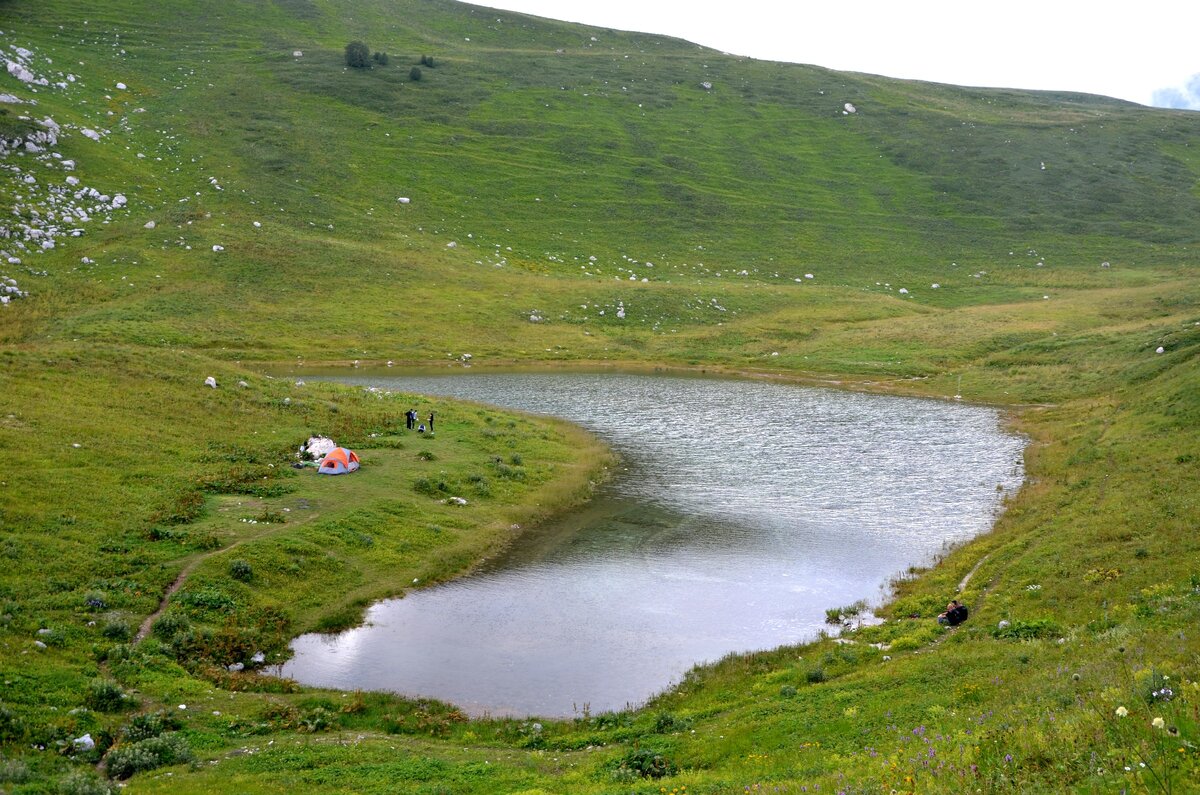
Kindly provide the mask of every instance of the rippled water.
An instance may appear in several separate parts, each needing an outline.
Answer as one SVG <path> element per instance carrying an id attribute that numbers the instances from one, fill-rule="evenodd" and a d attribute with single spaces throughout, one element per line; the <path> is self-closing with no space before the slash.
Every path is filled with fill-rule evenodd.
<path id="1" fill-rule="evenodd" d="M 522 538 L 509 553 L 476 575 L 372 606 L 367 625 L 335 636 L 299 637 L 283 674 L 314 685 L 387 690 L 451 701 L 473 714 L 560 716 L 634 706 L 677 681 L 693 665 L 735 652 L 768 648 L 812 638 L 824 625 L 824 609 L 879 597 L 888 578 L 991 526 L 1003 492 L 1020 486 L 1022 439 L 1004 432 L 992 409 L 929 400 L 876 396 L 755 381 L 637 375 L 568 373 L 337 378 L 391 390 L 467 398 L 571 419 L 598 434 L 622 456 L 622 468 L 591 506 Z"/>

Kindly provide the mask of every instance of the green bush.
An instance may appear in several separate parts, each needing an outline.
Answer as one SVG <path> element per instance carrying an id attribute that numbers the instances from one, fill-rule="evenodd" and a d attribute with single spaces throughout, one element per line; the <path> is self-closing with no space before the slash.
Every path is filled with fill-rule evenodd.
<path id="1" fill-rule="evenodd" d="M 134 707 L 137 703 L 125 693 L 117 683 L 107 680 L 95 680 L 89 686 L 85 699 L 85 704 L 91 709 L 101 712 L 117 712 Z"/>
<path id="2" fill-rule="evenodd" d="M 824 682 L 827 680 L 827 675 L 824 669 L 820 667 L 815 667 L 808 670 L 805 675 L 805 678 L 808 683 L 813 684 Z"/>
<path id="3" fill-rule="evenodd" d="M 373 54 L 372 59 L 381 66 L 387 66 L 390 60 L 387 53 L 378 51 Z"/>
<path id="4" fill-rule="evenodd" d="M 413 66 L 410 71 L 409 75 L 410 81 L 420 81 L 422 78 L 422 73 L 421 69 L 417 66 Z"/>
<path id="5" fill-rule="evenodd" d="M 248 582 L 253 579 L 253 570 L 250 563 L 242 559 L 236 559 L 231 562 L 229 568 L 230 576 L 234 579 L 243 582 Z"/>
<path id="6" fill-rule="evenodd" d="M 168 612 L 157 618 L 152 627 L 152 633 L 161 640 L 169 641 L 192 628 L 190 622 L 182 613 Z"/>
<path id="7" fill-rule="evenodd" d="M 127 642 L 133 634 L 129 624 L 125 620 L 117 618 L 107 621 L 100 632 L 106 638 L 120 642 Z"/>
<path id="8" fill-rule="evenodd" d="M 57 788 L 58 795 L 110 795 L 117 791 L 111 783 L 100 778 L 93 773 L 82 770 L 73 770 L 60 781 Z"/>
<path id="9" fill-rule="evenodd" d="M 1060 634 L 1057 624 L 1049 619 L 1037 619 L 1028 621 L 1020 620 L 1013 620 L 1008 626 L 998 627 L 992 633 L 995 638 L 1000 639 L 1025 640 L 1044 637 L 1050 637 Z"/>
<path id="10" fill-rule="evenodd" d="M 125 779 L 138 772 L 155 769 L 164 766 L 189 762 L 193 758 L 191 750 L 184 738 L 178 734 L 167 734 L 149 738 L 132 744 L 114 747 L 105 758 L 108 772 L 112 778 Z"/>
<path id="11" fill-rule="evenodd" d="M 181 727 L 179 720 L 169 713 L 161 712 L 145 713 L 134 716 L 121 732 L 123 742 L 133 744 L 177 730 Z"/>
<path id="12" fill-rule="evenodd" d="M 677 772 L 677 767 L 659 752 L 648 748 L 639 748 L 631 751 L 618 761 L 614 772 L 617 778 L 628 778 L 630 773 L 642 778 L 660 778 L 673 775 Z"/>
<path id="13" fill-rule="evenodd" d="M 25 725 L 19 716 L 8 706 L 0 703 L 0 744 L 14 743 L 23 739 L 26 733 Z"/>
<path id="14" fill-rule="evenodd" d="M 370 51 L 366 44 L 360 41 L 352 41 L 345 46 L 345 59 L 347 66 L 354 68 L 368 68 L 370 65 Z"/>

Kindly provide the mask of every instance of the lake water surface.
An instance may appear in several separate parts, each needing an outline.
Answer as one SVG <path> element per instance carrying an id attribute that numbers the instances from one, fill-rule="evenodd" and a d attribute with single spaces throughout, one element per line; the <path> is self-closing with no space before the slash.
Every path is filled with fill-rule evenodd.
<path id="1" fill-rule="evenodd" d="M 621 468 L 587 508 L 525 535 L 503 556 L 469 577 L 373 605 L 363 626 L 335 636 L 306 635 L 293 642 L 294 656 L 280 672 L 304 683 L 348 689 L 378 689 L 450 701 L 472 714 L 565 716 L 634 706 L 678 681 L 693 665 L 734 652 L 765 649 L 813 638 L 824 625 L 824 609 L 879 598 L 889 577 L 991 527 L 1004 495 L 1022 481 L 1022 439 L 1003 430 L 998 412 L 985 407 L 742 380 L 621 374 L 512 373 L 393 377 L 336 377 L 338 381 L 395 391 L 465 398 L 567 418 L 593 431 L 621 455 Z"/>

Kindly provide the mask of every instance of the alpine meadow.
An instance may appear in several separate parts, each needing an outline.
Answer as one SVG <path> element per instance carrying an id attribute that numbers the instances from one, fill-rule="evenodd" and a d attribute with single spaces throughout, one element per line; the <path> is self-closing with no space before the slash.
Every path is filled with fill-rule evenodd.
<path id="1" fill-rule="evenodd" d="M 18 793 L 669 793 L 1197 792 L 1200 772 L 1200 116 L 1082 94 L 954 87 L 736 57 L 670 38 L 561 23 L 442 0 L 0 0 L 0 362 L 0 791 Z M 312 368 L 457 368 L 698 371 L 992 405 L 1025 437 L 1024 478 L 990 531 L 894 578 L 877 623 L 695 667 L 678 685 L 635 708 L 567 719 L 474 717 L 437 700 L 304 687 L 266 671 L 301 633 L 355 627 L 373 602 L 462 576 L 546 519 L 583 504 L 618 460 L 597 438 L 564 421 L 453 400 L 302 380 Z M 336 479 L 293 468 L 297 447 L 318 433 L 358 451 L 363 469 Z M 971 606 L 969 621 L 951 629 L 934 620 L 952 595 Z M 437 435 L 407 432 L 403 413 L 437 411 Z"/>

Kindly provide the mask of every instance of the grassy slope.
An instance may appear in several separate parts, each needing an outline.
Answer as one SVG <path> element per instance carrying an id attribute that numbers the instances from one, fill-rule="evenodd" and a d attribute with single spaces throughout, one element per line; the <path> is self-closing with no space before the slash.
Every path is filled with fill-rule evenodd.
<path id="1" fill-rule="evenodd" d="M 199 757 L 223 761 L 189 776 L 143 777 L 146 788 L 271 791 L 303 785 L 359 791 L 614 791 L 624 775 L 615 762 L 636 748 L 657 750 L 687 771 L 670 783 L 693 791 L 848 784 L 864 789 L 1099 788 L 1195 780 L 1196 697 L 1186 684 L 1167 706 L 1139 697 L 1153 673 L 1198 680 L 1195 642 L 1176 632 L 1195 623 L 1200 320 L 1193 251 L 1200 210 L 1194 117 L 1091 97 L 935 86 L 730 58 L 679 41 L 568 26 L 441 2 L 201 2 L 7 3 L 2 44 L 26 46 L 82 78 L 67 91 L 4 89 L 39 101 L 37 115 L 113 131 L 98 144 L 70 131 L 59 146 L 85 184 L 129 196 L 129 209 L 9 271 L 33 295 L 2 309 L 4 408 L 0 431 L 14 466 L 0 493 L 4 532 L 4 701 L 24 724 L 5 752 L 23 758 L 32 791 L 71 764 L 23 747 L 123 724 L 120 714 L 67 715 L 101 673 L 139 691 L 146 706 L 194 701 L 184 729 Z M 550 725 L 538 734 L 517 722 L 463 724 L 447 708 L 378 698 L 345 710 L 341 694 L 229 695 L 255 681 L 209 683 L 169 661 L 186 632 L 139 652 L 109 651 L 122 622 L 135 624 L 185 565 L 197 565 L 176 606 L 205 641 L 233 653 L 250 641 L 275 649 L 290 632 L 352 620 L 366 599 L 461 569 L 495 543 L 543 481 L 548 505 L 572 498 L 583 471 L 564 472 L 566 430 L 512 434 L 468 410 L 438 438 L 440 461 L 416 463 L 395 432 L 395 407 L 367 395 L 267 381 L 243 368 L 243 361 L 441 361 L 466 351 L 478 361 L 648 361 L 848 379 L 887 389 L 1047 407 L 1021 411 L 1015 422 L 1030 435 L 1029 482 L 992 533 L 900 588 L 892 620 L 851 646 L 830 644 L 730 658 L 640 713 Z M 311 480 L 281 479 L 301 491 L 208 497 L 203 517 L 191 516 L 199 481 L 215 491 L 226 467 L 272 483 L 292 444 L 316 429 L 367 445 L 374 474 L 330 512 L 271 526 L 238 520 L 330 500 Z M 490 484 L 469 529 L 422 494 L 384 495 L 391 471 L 430 463 L 458 490 Z M 982 558 L 965 594 L 978 620 L 941 640 L 924 618 Z M 392 54 L 390 68 L 346 72 L 340 48 L 353 37 Z M 530 479 L 501 478 L 491 457 L 518 444 Z M 1040 637 L 1020 642 L 990 636 L 1001 617 Z M 251 585 L 228 578 L 233 556 L 253 565 Z M 1160 711 L 1181 731 L 1180 741 L 1148 726 Z M 251 387 L 200 392 L 206 374 Z M 407 74 L 419 54 L 436 58 L 417 84 Z M 30 651 L 40 626 L 55 628 L 49 650 Z M 295 734 L 324 721 L 349 734 Z M 81 603 L 99 593 L 108 606 L 93 616 Z M 314 583 L 305 600 L 289 599 L 299 581 Z M 48 182 L 63 174 L 20 161 Z M 659 791 L 633 775 L 624 790 Z M 263 751 L 226 758 L 235 745 Z"/>

